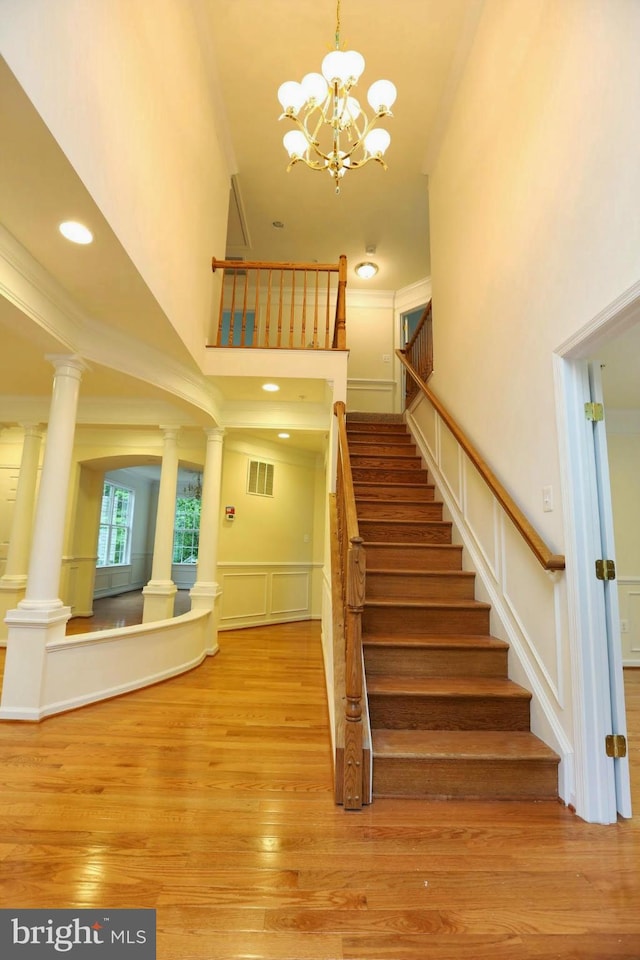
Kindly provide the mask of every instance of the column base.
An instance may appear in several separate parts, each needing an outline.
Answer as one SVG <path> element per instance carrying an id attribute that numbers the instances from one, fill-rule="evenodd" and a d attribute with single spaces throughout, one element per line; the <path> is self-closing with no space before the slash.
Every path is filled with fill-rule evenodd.
<path id="1" fill-rule="evenodd" d="M 175 598 L 178 589 L 173 581 L 155 581 L 151 580 L 142 590 L 143 598 L 143 613 L 142 622 L 148 622 L 169 619 L 173 618 Z"/>
<path id="2" fill-rule="evenodd" d="M 22 600 L 16 608 L 7 612 L 6 617 L 8 628 L 7 650 L 0 710 L 0 718 L 36 721 L 40 719 L 45 705 L 47 656 L 47 647 L 51 642 L 64 640 L 66 624 L 71 614 L 71 608 L 62 604 L 62 601 L 30 601 Z"/>
<path id="3" fill-rule="evenodd" d="M 211 656 L 216 654 L 219 650 L 217 639 L 218 635 L 219 609 L 218 599 L 222 593 L 219 584 L 215 582 L 196 581 L 190 591 L 191 609 L 210 611 L 211 615 L 208 636 L 207 654 Z"/>
<path id="4" fill-rule="evenodd" d="M 25 596 L 27 576 L 5 576 L 0 579 L 0 646 L 6 645 L 8 634 L 8 629 L 7 625 L 4 621 L 8 612 L 16 608 Z"/>

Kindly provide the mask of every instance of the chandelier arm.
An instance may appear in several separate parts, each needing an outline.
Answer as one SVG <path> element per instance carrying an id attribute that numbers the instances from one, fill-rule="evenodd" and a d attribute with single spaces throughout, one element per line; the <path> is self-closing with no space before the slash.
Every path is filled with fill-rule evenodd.
<path id="1" fill-rule="evenodd" d="M 377 114 L 369 120 L 366 117 L 363 110 L 363 115 L 367 121 L 362 133 L 356 141 L 351 145 L 349 150 L 345 152 L 343 159 L 351 158 L 352 154 L 363 144 L 364 139 L 369 132 L 373 129 L 378 118 Z M 365 160 L 354 163 L 349 166 L 354 169 L 357 166 L 363 166 L 366 161 Z M 371 159 L 376 157 L 370 157 L 366 159 Z"/>
<path id="2" fill-rule="evenodd" d="M 321 171 L 329 168 L 329 158 L 322 154 L 319 155 L 324 158 L 325 162 L 314 161 L 302 156 L 296 156 L 292 158 L 287 168 L 287 173 L 297 162 L 302 162 L 311 169 Z"/>
<path id="3" fill-rule="evenodd" d="M 371 154 L 361 160 L 352 162 L 346 169 L 349 171 L 361 168 L 372 160 L 380 163 L 384 170 L 388 169 L 387 165 L 382 156 Z"/>

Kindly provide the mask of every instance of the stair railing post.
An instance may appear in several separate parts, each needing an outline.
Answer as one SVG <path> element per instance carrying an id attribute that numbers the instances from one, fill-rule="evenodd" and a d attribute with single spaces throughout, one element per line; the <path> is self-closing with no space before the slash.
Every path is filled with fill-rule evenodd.
<path id="1" fill-rule="evenodd" d="M 346 296 L 347 274 L 347 259 L 345 255 L 340 255 L 339 260 L 338 286 L 336 306 L 336 313 L 333 345 L 334 349 L 342 350 L 346 349 Z"/>
<path id="2" fill-rule="evenodd" d="M 345 809 L 361 809 L 363 802 L 363 730 L 362 715 L 363 711 L 362 632 L 362 616 L 364 605 L 365 575 L 365 554 L 362 537 L 351 537 L 347 557 L 347 587 L 345 627 L 346 635 L 346 668 L 345 672 L 346 688 L 346 713 L 344 759 L 344 784 L 343 801 Z"/>

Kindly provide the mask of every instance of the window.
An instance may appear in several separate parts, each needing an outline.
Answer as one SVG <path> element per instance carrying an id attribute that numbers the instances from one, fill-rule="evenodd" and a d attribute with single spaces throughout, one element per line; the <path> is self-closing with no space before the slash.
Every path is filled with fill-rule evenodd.
<path id="1" fill-rule="evenodd" d="M 247 489 L 247 493 L 272 497 L 273 495 L 274 469 L 274 464 L 256 460 L 250 460 L 249 463 Z"/>
<path id="2" fill-rule="evenodd" d="M 200 516 L 201 510 L 201 500 L 196 497 L 177 497 L 176 504 L 173 550 L 173 563 L 197 563 L 198 557 Z"/>
<path id="3" fill-rule="evenodd" d="M 117 565 L 124 565 L 130 563 L 131 538 L 134 504 L 134 494 L 133 490 L 105 480 L 103 490 L 97 553 L 97 567 Z"/>

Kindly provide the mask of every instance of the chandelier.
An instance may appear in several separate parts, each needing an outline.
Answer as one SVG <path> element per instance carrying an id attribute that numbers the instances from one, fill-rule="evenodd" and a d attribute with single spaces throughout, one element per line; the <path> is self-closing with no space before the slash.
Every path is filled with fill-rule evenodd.
<path id="1" fill-rule="evenodd" d="M 383 156 L 390 142 L 390 134 L 384 129 L 375 126 L 380 117 L 393 116 L 390 109 L 396 98 L 396 88 L 389 80 L 377 80 L 368 89 L 367 99 L 373 113 L 370 120 L 356 98 L 350 95 L 365 68 L 364 58 L 356 51 L 344 51 L 340 49 L 340 0 L 337 0 L 335 50 L 326 55 L 321 64 L 322 73 L 308 73 L 301 82 L 287 81 L 278 89 L 278 99 L 284 111 L 279 119 L 288 118 L 294 122 L 295 128 L 284 134 L 283 143 L 290 158 L 287 173 L 295 163 L 301 161 L 312 170 L 327 170 L 335 181 L 337 195 L 340 191 L 340 181 L 346 171 L 360 168 L 371 160 L 375 160 L 387 169 Z"/>

